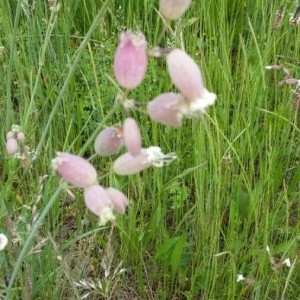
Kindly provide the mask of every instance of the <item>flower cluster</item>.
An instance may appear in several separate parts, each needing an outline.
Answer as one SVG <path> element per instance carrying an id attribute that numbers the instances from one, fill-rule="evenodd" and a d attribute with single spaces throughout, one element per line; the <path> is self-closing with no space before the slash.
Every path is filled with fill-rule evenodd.
<path id="1" fill-rule="evenodd" d="M 244 275 L 242 274 L 238 274 L 237 277 L 237 282 L 239 282 L 244 281 L 247 285 L 251 285 L 255 283 L 255 282 L 252 278 L 244 277 Z"/>
<path id="2" fill-rule="evenodd" d="M 291 260 L 289 258 L 282 260 L 278 262 L 277 262 L 272 254 L 270 249 L 268 245 L 266 248 L 266 250 L 268 254 L 271 265 L 274 270 L 278 269 L 282 269 L 285 266 L 289 268 L 291 267 Z"/>
<path id="3" fill-rule="evenodd" d="M 273 256 L 269 247 L 270 246 L 266 246 L 266 250 L 270 261 L 271 267 L 273 270 L 277 270 L 285 268 L 283 267 L 291 268 L 292 266 L 291 260 L 288 258 L 284 259 L 280 259 L 277 263 L 275 257 Z M 245 276 L 242 274 L 237 274 L 236 277 L 237 278 L 236 281 L 239 282 L 243 282 L 247 285 L 252 285 L 256 282 L 255 281 L 254 279 L 247 276 Z"/>
<path id="4" fill-rule="evenodd" d="M 148 114 L 152 120 L 153 120 L 172 127 L 179 127 L 181 124 L 181 120 L 183 116 L 193 116 L 205 113 L 205 109 L 215 103 L 216 95 L 208 91 L 204 86 L 200 69 L 194 60 L 184 51 L 180 49 L 173 49 L 167 56 L 167 66 L 169 74 L 173 83 L 178 89 L 180 93 L 173 93 L 169 92 L 161 94 L 147 104 L 147 110 Z"/>
<path id="5" fill-rule="evenodd" d="M 15 155 L 18 151 L 19 145 L 20 143 L 24 143 L 25 139 L 25 135 L 21 130 L 20 126 L 18 125 L 13 124 L 11 128 L 11 131 L 7 132 L 6 137 L 6 152 L 11 156 Z"/>
<path id="6" fill-rule="evenodd" d="M 115 173 L 123 176 L 136 174 L 152 166 L 161 167 L 170 163 L 176 158 L 175 153 L 163 154 L 162 150 L 157 146 L 143 147 L 141 131 L 136 120 L 130 116 L 129 108 L 134 109 L 136 101 L 127 98 L 128 94 L 142 83 L 147 71 L 149 59 L 151 52 L 147 48 L 147 40 L 141 32 L 136 33 L 129 30 L 120 34 L 120 40 L 115 53 L 113 65 L 114 75 L 122 93 L 117 95 L 117 99 L 122 102 L 128 116 L 122 124 L 117 124 L 104 128 L 97 136 L 94 143 L 94 149 L 97 155 L 108 156 L 116 154 L 125 146 L 126 151 L 115 160 L 112 168 Z M 216 95 L 205 88 L 200 69 L 195 61 L 184 51 L 180 49 L 173 49 L 166 52 L 167 69 L 171 79 L 178 92 L 166 92 L 159 95 L 147 103 L 146 111 L 151 120 L 173 127 L 180 127 L 183 116 L 191 117 L 203 114 L 208 106 L 213 105 L 216 99 Z M 109 220 L 114 220 L 114 212 L 123 214 L 129 201 L 124 194 L 113 188 L 104 188 L 98 184 L 96 170 L 90 162 L 78 156 L 63 152 L 58 152 L 57 156 L 52 162 L 53 166 L 63 178 L 71 184 L 83 189 L 85 203 L 88 209 L 98 216 L 102 224 Z M 180 18 L 191 4 L 191 0 L 161 0 L 159 12 L 168 22 Z M 152 56 L 161 56 L 160 48 L 156 47 L 157 51 L 152 51 Z"/>
<path id="7" fill-rule="evenodd" d="M 122 125 L 117 125 L 105 128 L 100 132 L 96 138 L 94 146 L 96 153 L 102 156 L 106 156 L 116 154 L 124 145 L 127 149 L 127 151 L 114 161 L 113 169 L 116 174 L 121 175 L 130 175 L 135 174 L 152 166 L 161 167 L 168 164 L 173 161 L 176 157 L 175 153 L 163 154 L 159 147 L 142 148 L 141 132 L 137 123 L 132 117 L 127 117 Z"/>
<path id="8" fill-rule="evenodd" d="M 108 188 L 106 189 L 98 184 L 97 177 L 97 172 L 93 165 L 84 158 L 64 152 L 58 152 L 56 157 L 52 161 L 52 167 L 69 183 L 84 190 L 84 197 L 85 203 L 88 209 L 98 216 L 100 220 L 100 224 L 104 224 L 108 221 L 116 219 L 112 211 L 123 214 L 124 214 L 128 201 L 127 197 L 121 192 L 113 188 Z"/>
<path id="9" fill-rule="evenodd" d="M 167 53 L 167 69 L 173 83 L 179 91 L 179 93 L 167 92 L 159 95 L 147 103 L 147 113 L 152 120 L 172 127 L 180 127 L 182 116 L 193 116 L 205 113 L 205 109 L 215 103 L 216 95 L 208 91 L 204 85 L 200 69 L 194 60 L 184 51 L 180 49 L 173 49 Z M 130 31 L 121 34 L 120 44 L 117 49 L 114 62 L 115 77 L 119 85 L 127 89 L 132 89 L 141 83 L 145 75 L 145 71 L 147 68 L 148 60 L 145 55 L 147 43 L 144 36 L 140 33 L 135 34 Z"/>

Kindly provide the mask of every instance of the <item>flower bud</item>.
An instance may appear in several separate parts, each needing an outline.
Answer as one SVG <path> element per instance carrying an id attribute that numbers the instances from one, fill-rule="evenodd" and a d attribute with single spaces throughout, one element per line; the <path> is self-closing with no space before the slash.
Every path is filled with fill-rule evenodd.
<path id="1" fill-rule="evenodd" d="M 160 0 L 160 9 L 159 9 L 161 13 L 166 19 L 171 20 L 175 20 L 181 17 L 191 4 L 191 0 Z"/>
<path id="2" fill-rule="evenodd" d="M 151 163 L 147 158 L 147 154 L 143 152 L 136 156 L 131 155 L 128 151 L 116 159 L 113 165 L 113 169 L 116 174 L 121 175 L 129 175 L 136 174 L 147 168 L 151 167 Z"/>
<path id="3" fill-rule="evenodd" d="M 24 142 L 25 140 L 25 134 L 22 132 L 18 132 L 17 135 L 17 141 L 20 142 Z"/>
<path id="4" fill-rule="evenodd" d="M 300 80 L 298 80 L 294 78 L 289 78 L 285 80 L 286 83 L 291 85 L 295 84 L 300 85 Z"/>
<path id="5" fill-rule="evenodd" d="M 141 149 L 140 155 L 133 156 L 128 152 L 120 156 L 114 163 L 113 168 L 115 173 L 119 175 L 130 175 L 139 173 L 141 171 L 153 166 L 157 167 L 161 167 L 170 163 L 177 157 L 174 153 L 162 154 L 160 147 L 150 147 L 146 149 Z"/>
<path id="6" fill-rule="evenodd" d="M 143 34 L 139 33 L 136 34 L 129 31 L 122 33 L 120 39 L 120 43 L 117 48 L 114 60 L 114 70 L 115 76 L 120 86 L 127 89 L 133 89 L 137 87 L 142 81 L 145 75 L 147 67 L 148 62 L 147 51 L 147 43 Z"/>
<path id="7" fill-rule="evenodd" d="M 14 138 L 9 138 L 6 143 L 6 150 L 8 154 L 8 155 L 12 156 L 17 153 L 18 149 L 18 143 L 16 139 Z"/>
<path id="8" fill-rule="evenodd" d="M 7 131 L 6 138 L 7 142 L 8 140 L 15 137 L 15 133 L 11 131 L 9 131 L 8 133 Z"/>
<path id="9" fill-rule="evenodd" d="M 97 184 L 97 174 L 96 170 L 93 165 L 92 165 L 85 159 L 79 156 L 74 155 L 64 152 L 57 152 L 57 157 L 52 160 L 52 166 L 65 180 L 74 185 L 78 187 L 83 188 L 87 187 L 91 185 Z"/>
<path id="10" fill-rule="evenodd" d="M 172 80 L 174 84 L 185 97 L 191 100 L 198 98 L 204 93 L 204 86 L 200 69 L 196 63 L 187 53 L 179 49 L 175 49 L 167 55 L 167 63 L 168 71 Z"/>
<path id="11" fill-rule="evenodd" d="M 126 196 L 120 191 L 114 188 L 109 187 L 109 188 L 106 189 L 106 191 L 113 205 L 113 210 L 118 213 L 123 214 L 124 214 L 127 206 L 128 206 L 129 202 Z"/>
<path id="12" fill-rule="evenodd" d="M 179 90 L 186 100 L 190 105 L 189 109 L 183 114 L 192 114 L 199 111 L 203 113 L 208 106 L 213 105 L 216 99 L 216 95 L 207 91 L 204 86 L 200 69 L 194 60 L 184 51 L 179 49 L 175 49 L 167 55 L 167 63 L 168 71 L 172 80 L 174 84 Z"/>
<path id="13" fill-rule="evenodd" d="M 113 220 L 116 218 L 114 217 L 112 209 L 113 205 L 108 193 L 106 191 L 103 187 L 97 184 L 96 185 L 92 185 L 85 188 L 84 189 L 84 200 L 86 205 L 88 209 L 100 218 L 100 223 L 101 225 L 105 225 L 107 221 Z"/>
<path id="14" fill-rule="evenodd" d="M 132 118 L 126 118 L 124 122 L 123 129 L 124 143 L 128 151 L 131 155 L 135 156 L 139 154 L 141 150 L 141 135 L 140 130 L 136 121 Z"/>
<path id="15" fill-rule="evenodd" d="M 104 129 L 100 132 L 96 138 L 94 145 L 95 152 L 100 155 L 103 156 L 108 156 L 117 153 L 123 145 L 123 138 L 122 127 L 117 125 L 117 126 L 108 127 Z"/>
<path id="16" fill-rule="evenodd" d="M 158 96 L 151 101 L 147 105 L 147 112 L 150 118 L 153 120 L 165 125 L 173 127 L 179 127 L 181 124 L 182 114 L 179 108 L 180 104 L 180 99 L 183 97 L 179 94 L 173 93 L 163 93 Z"/>

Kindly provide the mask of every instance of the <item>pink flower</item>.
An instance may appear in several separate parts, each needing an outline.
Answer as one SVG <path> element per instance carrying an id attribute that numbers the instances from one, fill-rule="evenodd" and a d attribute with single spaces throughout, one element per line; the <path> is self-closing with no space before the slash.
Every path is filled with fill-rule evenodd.
<path id="1" fill-rule="evenodd" d="M 186 102 L 188 105 L 186 108 L 182 107 L 181 112 L 186 115 L 192 115 L 197 112 L 204 113 L 206 107 L 213 105 L 216 99 L 216 95 L 214 93 L 210 93 L 204 86 L 200 69 L 196 63 L 187 53 L 179 49 L 175 49 L 167 55 L 167 63 L 168 71 L 172 80 L 174 84 L 179 90 L 186 100 Z"/>
<path id="2" fill-rule="evenodd" d="M 11 127 L 11 131 L 16 134 L 21 131 L 21 127 L 19 125 L 15 124 L 14 123 Z"/>
<path id="3" fill-rule="evenodd" d="M 22 132 L 18 132 L 17 134 L 17 138 L 18 142 L 22 142 L 21 143 L 25 141 L 25 134 Z"/>
<path id="4" fill-rule="evenodd" d="M 140 153 L 141 149 L 141 135 L 140 130 L 136 121 L 132 118 L 126 118 L 123 125 L 123 129 L 124 143 L 128 150 L 131 155 L 136 156 Z"/>
<path id="5" fill-rule="evenodd" d="M 96 138 L 94 145 L 95 152 L 100 155 L 104 156 L 108 156 L 117 153 L 124 144 L 123 139 L 123 132 L 122 126 L 116 125 L 117 126 L 108 127 L 104 129 L 100 132 Z"/>
<path id="6" fill-rule="evenodd" d="M 143 34 L 139 33 L 136 34 L 129 31 L 121 34 L 119 46 L 117 48 L 114 60 L 114 70 L 115 76 L 120 86 L 127 89 L 134 89 L 141 83 L 144 78 L 146 71 L 148 62 L 147 51 L 147 43 Z"/>
<path id="7" fill-rule="evenodd" d="M 286 83 L 292 85 L 296 84 L 299 85 L 300 85 L 300 80 L 293 78 L 289 78 L 285 80 Z"/>
<path id="8" fill-rule="evenodd" d="M 112 207 L 113 209 L 113 204 L 109 196 L 109 195 L 103 187 L 97 184 L 96 185 L 92 185 L 85 188 L 84 189 L 84 200 L 87 208 L 93 213 L 99 217 L 100 221 L 100 225 L 105 225 L 107 221 L 111 221 L 115 219 L 115 217 L 113 214 Z"/>
<path id="9" fill-rule="evenodd" d="M 6 150 L 9 155 L 13 155 L 17 153 L 18 149 L 18 144 L 19 142 L 22 143 L 25 141 L 25 134 L 19 130 L 21 130 L 21 127 L 18 125 L 13 124 L 11 127 L 11 131 L 7 132 L 6 137 Z"/>
<path id="10" fill-rule="evenodd" d="M 97 184 L 97 173 L 95 168 L 85 159 L 79 156 L 74 155 L 64 152 L 57 152 L 57 157 L 52 160 L 52 166 L 65 180 L 74 185 L 78 187 L 85 188 L 89 186 Z"/>
<path id="11" fill-rule="evenodd" d="M 151 147 L 146 149 L 141 149 L 140 155 L 133 156 L 128 152 L 120 156 L 114 163 L 113 168 L 115 173 L 119 175 L 129 175 L 136 174 L 152 166 L 161 167 L 170 163 L 177 157 L 174 153 L 165 154 L 162 153 L 160 147 Z"/>
<path id="12" fill-rule="evenodd" d="M 181 124 L 182 114 L 180 109 L 181 101 L 182 103 L 182 98 L 181 94 L 171 93 L 163 93 L 158 96 L 151 101 L 147 105 L 147 112 L 150 118 L 153 120 L 168 126 L 175 127 L 179 127 Z"/>
<path id="13" fill-rule="evenodd" d="M 129 202 L 127 198 L 123 193 L 118 190 L 110 187 L 106 189 L 106 191 L 111 201 L 113 206 L 113 210 L 118 213 L 123 214 L 124 214 L 127 206 L 128 206 Z"/>
<path id="14" fill-rule="evenodd" d="M 190 6 L 191 2 L 191 0 L 160 0 L 160 11 L 161 13 L 166 19 L 173 20 L 180 18 L 188 8 Z"/>
<path id="15" fill-rule="evenodd" d="M 8 140 L 15 137 L 15 133 L 11 131 L 9 131 L 8 133 L 7 131 L 6 138 L 7 142 Z"/>
<path id="16" fill-rule="evenodd" d="M 16 139 L 12 137 L 8 139 L 6 143 L 6 152 L 11 156 L 17 153 L 18 149 L 18 143 Z"/>

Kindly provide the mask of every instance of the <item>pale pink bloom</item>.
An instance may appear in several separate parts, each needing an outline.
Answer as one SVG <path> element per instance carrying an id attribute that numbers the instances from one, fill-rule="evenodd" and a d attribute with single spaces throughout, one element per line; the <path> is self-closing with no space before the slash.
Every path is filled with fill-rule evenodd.
<path id="1" fill-rule="evenodd" d="M 17 153 L 18 149 L 18 143 L 16 139 L 12 137 L 13 138 L 9 138 L 6 143 L 6 150 L 8 154 L 9 155 L 11 156 Z"/>
<path id="2" fill-rule="evenodd" d="M 25 140 L 25 134 L 22 132 L 18 132 L 17 134 L 17 138 L 18 142 L 24 142 Z"/>
<path id="3" fill-rule="evenodd" d="M 192 115 L 197 112 L 204 113 L 206 108 L 214 104 L 216 99 L 216 95 L 208 91 L 204 86 L 200 69 L 196 63 L 187 53 L 179 49 L 175 49 L 167 55 L 167 63 L 168 71 L 172 80 L 174 84 L 179 90 L 184 97 L 188 106 L 181 109 L 182 113 L 186 115 Z"/>
<path id="4" fill-rule="evenodd" d="M 84 200 L 87 208 L 92 212 L 99 217 L 100 221 L 100 225 L 105 225 L 107 221 L 110 221 L 115 219 L 115 217 L 113 213 L 113 204 L 109 196 L 109 195 L 103 187 L 97 184 L 96 185 L 92 185 L 85 188 L 84 189 Z"/>
<path id="5" fill-rule="evenodd" d="M 191 0 L 160 0 L 159 5 L 160 3 L 160 7 L 159 9 L 162 15 L 167 19 L 171 20 L 175 20 L 181 17 L 191 4 Z"/>
<path id="6" fill-rule="evenodd" d="M 139 154 L 141 150 L 141 133 L 137 123 L 133 118 L 126 118 L 123 125 L 123 133 L 124 143 L 128 151 L 131 155 L 135 156 Z"/>
<path id="7" fill-rule="evenodd" d="M 280 269 L 283 268 L 284 264 L 281 262 L 277 263 L 274 265 L 275 270 L 276 269 Z"/>
<path id="8" fill-rule="evenodd" d="M 204 86 L 200 69 L 196 63 L 187 53 L 180 49 L 175 49 L 167 55 L 167 63 L 168 71 L 172 80 L 174 84 L 186 98 L 192 100 L 196 99 L 204 93 Z"/>
<path id="9" fill-rule="evenodd" d="M 300 85 L 300 80 L 293 78 L 289 78 L 284 81 L 288 84 L 294 85 L 292 84 L 295 84 Z"/>
<path id="10" fill-rule="evenodd" d="M 64 152 L 57 152 L 57 157 L 52 160 L 52 166 L 65 180 L 74 185 L 78 187 L 83 188 L 93 185 L 97 184 L 97 174 L 96 170 L 92 164 L 91 164 L 85 159 L 79 156 L 74 155 Z"/>
<path id="11" fill-rule="evenodd" d="M 151 167 L 151 162 L 147 159 L 147 155 L 143 150 L 145 149 L 142 149 L 140 154 L 136 156 L 132 156 L 129 152 L 126 153 L 121 155 L 114 163 L 113 168 L 114 172 L 119 175 L 129 175 L 136 174 L 147 168 Z"/>
<path id="12" fill-rule="evenodd" d="M 121 126 L 117 125 L 115 126 L 107 127 L 100 132 L 96 138 L 94 145 L 95 152 L 100 155 L 104 156 L 108 156 L 117 153 L 124 144 L 123 141 L 123 131 Z"/>
<path id="13" fill-rule="evenodd" d="M 8 133 L 7 131 L 6 138 L 7 142 L 8 140 L 15 137 L 15 133 L 11 131 L 9 131 Z"/>
<path id="14" fill-rule="evenodd" d="M 146 71 L 148 62 L 147 51 L 147 43 L 145 38 L 142 33 L 132 33 L 131 31 L 127 31 L 122 33 L 120 37 L 120 43 L 117 48 L 114 60 L 114 71 L 116 79 L 120 86 L 127 89 L 134 89 L 141 83 L 144 78 Z"/>
<path id="15" fill-rule="evenodd" d="M 291 266 L 291 262 L 289 258 L 286 259 L 282 262 L 280 262 L 274 265 L 276 266 L 273 266 L 277 269 L 280 269 L 284 267 L 284 265 L 285 265 L 290 268 Z"/>
<path id="16" fill-rule="evenodd" d="M 168 164 L 172 162 L 176 157 L 175 153 L 163 154 L 159 147 L 150 147 L 146 149 L 141 149 L 140 155 L 133 156 L 128 152 L 122 155 L 114 162 L 113 169 L 116 174 L 121 175 L 129 175 L 136 174 L 152 166 L 161 167 Z"/>
<path id="17" fill-rule="evenodd" d="M 171 93 L 163 93 L 158 96 L 151 101 L 147 105 L 147 112 L 150 118 L 153 120 L 168 126 L 174 127 L 178 127 L 181 125 L 182 113 L 180 109 L 182 98 L 181 94 Z"/>
<path id="18" fill-rule="evenodd" d="M 128 206 L 129 202 L 126 196 L 120 191 L 114 188 L 109 187 L 109 188 L 106 189 L 106 191 L 111 201 L 113 206 L 113 210 L 118 213 L 123 214 L 124 214 L 127 206 Z"/>

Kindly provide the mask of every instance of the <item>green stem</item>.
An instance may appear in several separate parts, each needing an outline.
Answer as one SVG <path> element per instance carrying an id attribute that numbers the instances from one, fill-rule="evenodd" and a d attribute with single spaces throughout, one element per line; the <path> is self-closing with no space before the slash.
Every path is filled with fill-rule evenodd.
<path id="1" fill-rule="evenodd" d="M 28 108 L 24 123 L 23 124 L 23 129 L 26 133 L 26 130 L 28 123 L 30 117 L 35 103 L 35 97 L 37 89 L 40 83 L 41 74 L 44 64 L 45 59 L 46 51 L 48 47 L 53 29 L 57 19 L 57 14 L 58 13 L 53 10 L 50 17 L 49 21 L 49 25 L 46 33 L 45 40 L 42 47 L 40 56 L 39 61 L 39 65 L 37 74 L 35 82 L 32 93 L 31 94 L 29 108 Z"/>
<path id="2" fill-rule="evenodd" d="M 58 197 L 62 191 L 62 188 L 59 187 L 55 192 L 44 209 L 40 216 L 32 228 L 28 237 L 19 255 L 14 267 L 9 283 L 7 290 L 6 299 L 12 299 L 10 295 L 12 290 L 13 285 L 17 275 L 22 265 L 23 260 L 27 253 L 38 230 L 42 224 L 43 221 L 52 207 L 55 201 Z"/>
<path id="3" fill-rule="evenodd" d="M 62 88 L 58 96 L 54 106 L 49 116 L 49 118 L 42 135 L 39 143 L 36 149 L 36 156 L 39 156 L 41 149 L 45 143 L 46 136 L 50 128 L 53 119 L 59 108 L 63 98 L 63 96 L 67 90 L 69 84 L 74 74 L 77 67 L 79 61 L 92 35 L 98 26 L 101 20 L 104 16 L 110 4 L 113 0 L 106 0 L 103 4 L 93 23 L 90 28 L 81 44 L 78 49 L 72 66 L 69 72 Z"/>
<path id="4" fill-rule="evenodd" d="M 104 17 L 109 5 L 113 0 L 106 0 L 103 4 L 99 12 L 84 39 L 79 47 L 72 66 L 57 99 L 43 133 L 40 141 L 37 147 L 36 153 L 39 154 L 43 145 L 53 119 L 57 111 L 62 100 L 64 94 L 67 90 L 68 85 L 75 72 L 78 62 L 88 42 L 95 30 L 99 25 L 100 20 Z M 6 299 L 11 299 L 11 294 L 14 283 L 17 275 L 20 269 L 25 256 L 26 256 L 35 236 L 43 221 L 48 214 L 54 203 L 62 191 L 62 188 L 58 187 L 55 192 L 46 206 L 38 219 L 34 225 L 19 255 L 12 273 L 7 290 Z M 18 19 L 16 16 L 16 20 Z"/>
<path id="5" fill-rule="evenodd" d="M 16 10 L 14 23 L 11 40 L 10 43 L 10 52 L 9 65 L 6 76 L 7 80 L 7 84 L 6 101 L 6 109 L 7 113 L 6 124 L 6 129 L 10 128 L 11 124 L 13 123 L 13 119 L 10 117 L 13 116 L 12 111 L 12 91 L 11 93 L 12 85 L 12 73 L 13 65 L 15 61 L 16 49 L 16 35 L 19 21 L 20 17 L 21 7 L 21 0 L 19 0 L 17 6 Z"/>

